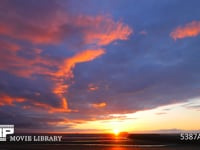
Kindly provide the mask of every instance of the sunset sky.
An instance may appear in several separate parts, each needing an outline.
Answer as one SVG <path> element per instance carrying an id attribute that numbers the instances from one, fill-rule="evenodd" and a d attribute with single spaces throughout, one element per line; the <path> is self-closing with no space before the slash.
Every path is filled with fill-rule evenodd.
<path id="1" fill-rule="evenodd" d="M 14 124 L 17 132 L 64 132 L 83 133 L 110 132 L 114 130 L 132 132 L 170 132 L 195 131 L 200 130 L 200 17 L 200 1 L 194 0 L 87 0 L 0 0 L 0 124 Z"/>

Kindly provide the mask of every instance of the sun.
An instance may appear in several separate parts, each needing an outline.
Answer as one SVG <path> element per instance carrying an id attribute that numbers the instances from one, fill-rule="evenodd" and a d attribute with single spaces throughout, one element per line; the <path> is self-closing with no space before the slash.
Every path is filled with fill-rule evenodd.
<path id="1" fill-rule="evenodd" d="M 118 136 L 120 132 L 118 129 L 114 129 L 113 132 L 115 136 Z"/>

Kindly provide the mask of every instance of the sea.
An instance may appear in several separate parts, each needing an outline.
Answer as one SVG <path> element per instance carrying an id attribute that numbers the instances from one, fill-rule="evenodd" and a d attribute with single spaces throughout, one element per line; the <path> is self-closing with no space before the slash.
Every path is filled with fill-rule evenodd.
<path id="1" fill-rule="evenodd" d="M 8 142 L 10 141 L 4 142 L 0 142 L 0 150 L 200 150 L 200 141 L 180 141 L 179 135 L 175 134 L 131 134 L 124 136 L 118 136 L 110 134 L 57 134 L 55 135 L 62 136 L 62 141 L 58 142 Z M 32 136 L 37 135 L 39 134 L 31 134 L 31 137 Z M 49 136 L 53 134 L 51 134 L 44 134 Z M 30 135 L 30 134 L 27 133 L 26 135 Z M 40 133 L 39 135 L 44 135 Z"/>

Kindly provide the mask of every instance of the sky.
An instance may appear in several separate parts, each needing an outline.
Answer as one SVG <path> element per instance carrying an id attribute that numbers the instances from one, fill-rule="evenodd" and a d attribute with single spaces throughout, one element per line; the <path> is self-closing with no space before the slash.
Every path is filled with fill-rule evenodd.
<path id="1" fill-rule="evenodd" d="M 200 11 L 199 7 L 200 1 L 194 0 L 125 0 L 83 0 L 44 0 L 40 1 L 30 0 L 0 0 L 0 124 L 14 124 L 16 132 L 59 132 L 82 133 L 111 132 L 115 130 L 131 132 L 169 132 L 198 131 L 200 126 L 200 73 Z"/>

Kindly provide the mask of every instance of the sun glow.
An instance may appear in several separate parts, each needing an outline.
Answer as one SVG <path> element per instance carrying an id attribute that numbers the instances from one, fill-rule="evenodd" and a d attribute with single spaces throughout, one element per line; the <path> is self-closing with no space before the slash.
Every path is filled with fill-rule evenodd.
<path id="1" fill-rule="evenodd" d="M 118 136 L 120 132 L 118 129 L 114 129 L 113 132 L 115 136 Z"/>

